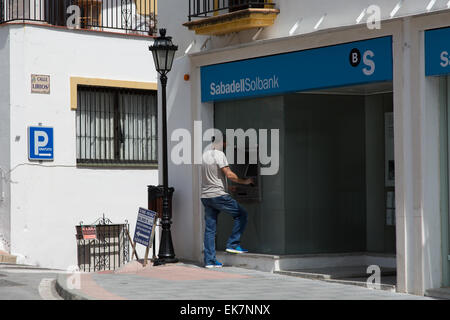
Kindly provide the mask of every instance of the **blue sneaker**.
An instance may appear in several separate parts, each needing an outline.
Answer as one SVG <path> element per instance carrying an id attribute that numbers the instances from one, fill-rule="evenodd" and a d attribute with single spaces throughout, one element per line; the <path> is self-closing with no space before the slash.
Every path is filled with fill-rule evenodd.
<path id="1" fill-rule="evenodd" d="M 235 248 L 226 248 L 226 252 L 238 254 L 243 253 L 247 253 L 248 251 L 248 250 L 241 248 L 243 247 L 238 246 Z"/>
<path id="2" fill-rule="evenodd" d="M 223 266 L 223 264 L 216 260 L 215 261 L 214 263 L 205 265 L 205 268 L 222 268 Z"/>

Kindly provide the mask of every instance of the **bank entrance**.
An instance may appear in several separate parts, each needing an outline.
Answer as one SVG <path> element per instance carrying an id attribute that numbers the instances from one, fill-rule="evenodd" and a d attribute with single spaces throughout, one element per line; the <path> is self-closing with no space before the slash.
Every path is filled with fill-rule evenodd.
<path id="1" fill-rule="evenodd" d="M 382 280 L 395 284 L 395 217 L 395 178 L 392 82 L 381 83 L 321 90 L 300 92 L 278 96 L 214 103 L 215 127 L 222 130 L 231 129 L 279 129 L 280 143 L 279 171 L 276 175 L 259 177 L 259 198 L 246 198 L 245 194 L 236 196 L 249 212 L 249 223 L 242 240 L 244 245 L 253 253 L 273 255 L 331 255 L 335 257 L 342 255 L 344 260 L 333 265 L 333 259 L 323 264 L 298 266 L 294 270 L 332 273 L 341 277 L 364 277 L 369 261 L 362 256 L 378 256 L 385 262 L 381 268 L 385 275 L 389 272 L 389 279 Z M 234 221 L 223 214 L 219 219 L 217 246 L 219 250 L 223 250 Z M 246 174 L 245 166 L 235 164 L 230 167 L 241 174 Z"/>
<path id="2" fill-rule="evenodd" d="M 384 37 L 350 43 L 202 67 L 202 102 L 210 102 L 214 112 L 214 127 L 225 133 L 228 128 L 269 132 L 267 150 L 271 151 L 271 130 L 278 130 L 278 169 L 275 174 L 261 175 L 262 169 L 268 164 L 253 165 L 249 163 L 231 165 L 232 170 L 242 177 L 255 177 L 257 182 L 253 188 L 238 188 L 231 191 L 232 195 L 245 206 L 249 213 L 249 222 L 241 243 L 254 255 L 247 255 L 242 264 L 262 269 L 263 262 L 251 262 L 247 259 L 271 257 L 277 261 L 273 269 L 304 273 L 323 273 L 341 278 L 367 278 L 367 266 L 372 265 L 380 267 L 383 280 L 395 285 L 396 258 L 395 221 L 395 176 L 392 65 L 392 37 Z M 223 250 L 233 222 L 229 217 L 220 214 L 216 249 Z M 234 141 L 226 141 L 244 150 L 248 160 L 255 151 L 258 155 L 263 144 L 251 145 L 249 137 L 243 146 L 235 145 Z"/>

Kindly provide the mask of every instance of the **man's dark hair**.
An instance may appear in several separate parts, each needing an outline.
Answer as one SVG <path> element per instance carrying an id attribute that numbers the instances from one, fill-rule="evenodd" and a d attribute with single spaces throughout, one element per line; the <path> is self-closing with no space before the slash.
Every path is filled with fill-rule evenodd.
<path id="1" fill-rule="evenodd" d="M 226 135 L 223 135 L 222 138 L 222 142 L 226 143 Z M 214 143 L 216 141 L 216 137 L 214 136 L 212 136 L 211 142 Z"/>

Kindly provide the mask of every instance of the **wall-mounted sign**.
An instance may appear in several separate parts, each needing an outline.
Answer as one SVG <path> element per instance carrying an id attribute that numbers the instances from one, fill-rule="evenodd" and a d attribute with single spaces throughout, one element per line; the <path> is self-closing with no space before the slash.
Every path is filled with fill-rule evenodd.
<path id="1" fill-rule="evenodd" d="M 450 73 L 450 28 L 443 28 L 441 29 L 429 30 L 425 32 L 425 60 L 426 76 L 444 75 Z"/>
<path id="2" fill-rule="evenodd" d="M 54 135 L 53 128 L 49 127 L 44 127 L 38 126 L 36 127 L 28 127 L 28 150 L 29 160 L 33 160 L 38 161 L 45 160 L 49 161 L 54 160 Z"/>
<path id="3" fill-rule="evenodd" d="M 97 238 L 96 233 L 96 226 L 82 226 L 82 235 L 83 239 L 88 240 L 93 240 Z"/>
<path id="4" fill-rule="evenodd" d="M 379 38 L 282 54 L 201 67 L 201 88 L 202 102 L 207 102 L 231 99 L 272 95 L 309 90 L 352 85 L 374 82 L 392 81 L 393 75 L 392 36 Z"/>
<path id="5" fill-rule="evenodd" d="M 32 74 L 31 77 L 31 92 L 33 93 L 46 94 L 50 94 L 50 75 L 40 75 Z"/>

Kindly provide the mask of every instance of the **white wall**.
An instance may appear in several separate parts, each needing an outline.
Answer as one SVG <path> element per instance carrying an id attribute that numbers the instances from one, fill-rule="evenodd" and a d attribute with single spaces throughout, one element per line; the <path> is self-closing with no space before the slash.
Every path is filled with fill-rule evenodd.
<path id="1" fill-rule="evenodd" d="M 192 139 L 188 142 L 193 143 L 193 124 L 192 109 L 190 108 L 191 90 L 191 80 L 187 81 L 184 80 L 184 74 L 190 74 L 190 61 L 188 57 L 182 57 L 174 61 L 173 71 L 168 74 L 167 104 L 168 106 L 168 132 L 169 146 L 168 150 L 169 162 L 169 186 L 174 187 L 173 203 L 172 236 L 176 257 L 191 260 L 199 260 L 199 240 L 201 233 L 199 218 L 194 212 L 193 208 L 195 191 L 193 187 L 194 179 L 193 180 L 194 168 L 190 163 L 184 164 L 174 164 L 171 157 L 171 153 L 174 147 L 184 140 L 178 137 L 171 137 L 175 129 L 184 129 L 188 131 Z M 162 166 L 160 166 L 161 178 L 162 176 Z M 159 102 L 161 109 L 161 98 Z M 159 121 L 163 120 L 160 116 Z"/>
<path id="2" fill-rule="evenodd" d="M 189 6 L 189 1 L 166 0 L 158 2 L 158 25 L 168 29 L 168 35 L 174 36 L 174 42 L 179 45 L 178 55 L 184 55 L 187 48 L 192 44 L 189 53 L 218 48 L 261 40 L 279 38 L 311 33 L 317 31 L 346 26 L 355 26 L 358 18 L 370 5 L 377 5 L 380 9 L 382 21 L 391 20 L 391 14 L 398 4 L 400 5 L 393 18 L 403 17 L 415 14 L 426 13 L 430 0 L 321 0 L 317 1 L 305 0 L 273 0 L 280 12 L 274 25 L 266 28 L 254 39 L 257 29 L 221 36 L 199 36 L 181 24 L 188 22 Z M 431 8 L 430 12 L 448 9 L 447 0 L 436 0 Z M 370 16 L 367 10 L 358 23 L 366 24 Z M 319 26 L 315 28 L 322 17 L 324 18 Z"/>
<path id="3" fill-rule="evenodd" d="M 369 6 L 376 5 L 380 8 L 381 20 L 387 20 L 392 19 L 391 14 L 398 4 L 400 5 L 393 18 L 428 12 L 426 7 L 430 4 L 430 0 L 342 0 L 333 1 L 327 0 L 318 1 L 300 0 L 274 0 L 280 10 L 280 13 L 276 21 L 275 25 L 269 28 L 261 34 L 260 38 L 272 38 L 313 32 L 317 30 L 356 25 L 359 17 Z M 447 5 L 448 1 L 442 0 L 437 0 L 430 11 L 447 9 Z M 366 11 L 359 22 L 363 24 L 367 23 L 371 13 Z M 291 34 L 290 33 L 296 23 L 298 23 L 295 31 Z M 322 17 L 324 17 L 321 24 L 315 28 Z"/>
<path id="4" fill-rule="evenodd" d="M 147 185 L 157 184 L 157 169 L 93 169 L 76 167 L 76 144 L 75 111 L 70 110 L 70 76 L 150 82 L 156 82 L 156 74 L 148 47 L 151 42 L 148 38 L 136 38 L 125 36 L 54 29 L 45 27 L 16 25 L 8 27 L 11 31 L 11 166 L 11 229 L 12 252 L 24 257 L 24 262 L 48 267 L 65 268 L 76 263 L 75 225 L 82 221 L 86 224 L 92 223 L 103 214 L 116 223 L 123 223 L 126 218 L 130 223 L 131 236 L 133 236 L 138 207 L 147 207 Z M 39 124 L 54 127 L 55 161 L 41 164 L 29 162 L 27 152 L 27 126 Z M 51 95 L 31 94 L 30 81 L 31 74 L 45 74 L 51 76 Z"/>
<path id="5" fill-rule="evenodd" d="M 9 120 L 10 116 L 10 111 L 9 96 L 10 92 L 9 77 L 10 69 L 9 60 L 10 56 L 9 49 L 10 44 L 9 39 L 9 29 L 0 27 L 0 113 L 0 250 L 9 251 L 10 247 L 10 197 L 9 192 L 10 190 L 8 181 L 10 165 L 10 124 Z"/>
<path id="6" fill-rule="evenodd" d="M 442 259 L 441 242 L 442 236 L 441 231 L 440 170 L 440 140 L 439 127 L 440 107 L 439 100 L 440 96 L 439 89 L 439 78 L 433 77 L 425 78 L 425 92 L 422 106 L 423 110 L 422 114 L 423 130 L 422 141 L 424 152 L 422 152 L 423 162 L 423 168 L 422 166 L 424 188 L 423 193 L 423 222 L 422 239 L 423 253 L 422 262 L 424 271 L 423 280 L 425 290 L 440 287 L 442 280 Z"/>

